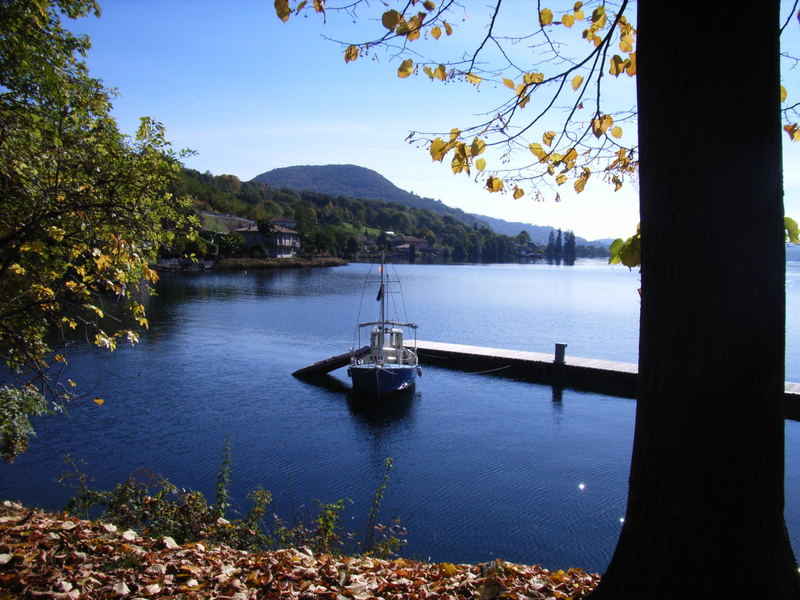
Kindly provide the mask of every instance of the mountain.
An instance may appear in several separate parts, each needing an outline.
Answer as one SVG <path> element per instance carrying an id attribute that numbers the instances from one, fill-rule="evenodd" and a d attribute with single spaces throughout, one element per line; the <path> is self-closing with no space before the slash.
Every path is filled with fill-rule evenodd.
<path id="1" fill-rule="evenodd" d="M 401 189 L 375 171 L 354 165 L 308 165 L 274 169 L 256 176 L 252 180 L 278 190 L 286 188 L 296 191 L 310 191 L 335 196 L 346 196 L 354 198 L 380 200 L 427 210 L 442 215 L 449 215 L 471 227 L 475 222 L 480 227 L 489 225 L 484 217 L 469 214 L 459 209 L 450 207 L 437 200 L 421 197 Z"/>
<path id="2" fill-rule="evenodd" d="M 510 222 L 487 216 L 464 212 L 460 209 L 450 207 L 438 200 L 418 196 L 399 188 L 375 171 L 355 165 L 308 165 L 274 169 L 256 176 L 252 181 L 265 184 L 274 189 L 286 188 L 297 191 L 311 191 L 336 196 L 346 196 L 363 199 L 374 199 L 397 203 L 426 210 L 442 215 L 449 215 L 471 227 L 477 222 L 478 227 L 487 226 L 495 232 L 504 235 L 515 236 L 525 229 L 536 244 L 546 244 L 553 227 L 517 222 Z M 591 242 L 576 236 L 576 242 L 580 245 L 594 244 L 608 246 L 612 240 L 603 240 Z"/>

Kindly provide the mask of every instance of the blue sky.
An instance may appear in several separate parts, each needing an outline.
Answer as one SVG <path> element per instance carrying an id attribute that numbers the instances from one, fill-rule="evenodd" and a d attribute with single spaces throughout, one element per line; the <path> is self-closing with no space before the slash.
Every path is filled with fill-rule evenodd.
<path id="1" fill-rule="evenodd" d="M 355 25 L 347 19 L 333 14 L 324 25 L 319 17 L 293 17 L 287 24 L 277 20 L 271 0 L 101 0 L 103 16 L 80 19 L 72 29 L 89 34 L 93 44 L 88 60 L 92 74 L 119 91 L 113 110 L 123 132 L 134 133 L 140 116 L 151 116 L 164 123 L 175 148 L 192 148 L 198 154 L 185 160 L 186 166 L 215 174 L 234 174 L 244 181 L 273 168 L 310 164 L 354 164 L 376 170 L 399 187 L 467 211 L 509 220 L 571 229 L 584 238 L 626 237 L 634 232 L 638 220 L 637 189 L 630 184 L 617 193 L 594 177 L 581 195 L 573 194 L 569 183 L 559 188 L 561 202 L 554 202 L 555 191 L 543 190 L 548 200 L 536 203 L 529 194 L 515 201 L 510 195 L 489 194 L 466 175 L 454 175 L 447 164 L 433 163 L 427 151 L 403 142 L 410 131 L 439 131 L 474 123 L 478 114 L 493 108 L 508 89 L 486 81 L 477 89 L 463 83 L 436 84 L 423 75 L 402 80 L 395 75 L 398 61 L 386 56 L 345 64 L 341 47 L 321 37 L 361 42 L 381 26 L 364 20 Z M 786 214 L 800 218 L 800 146 L 785 143 Z M 487 9 L 470 1 L 470 11 L 453 22 L 457 34 L 445 44 L 465 43 L 476 40 Z M 792 72 L 784 86 L 800 94 L 800 76 Z M 617 92 L 625 103 L 632 97 L 633 85 L 625 82 Z M 519 27 L 528 28 L 527 15 L 520 11 Z M 372 11 L 380 11 L 381 3 L 373 3 Z"/>

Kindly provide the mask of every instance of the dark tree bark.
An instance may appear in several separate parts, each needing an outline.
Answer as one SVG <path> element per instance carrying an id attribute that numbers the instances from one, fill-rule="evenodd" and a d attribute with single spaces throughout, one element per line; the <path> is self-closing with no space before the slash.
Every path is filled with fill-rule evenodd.
<path id="1" fill-rule="evenodd" d="M 640 384 L 626 518 L 614 557 L 593 598 L 800 598 L 800 578 L 784 523 L 784 248 L 779 95 L 779 0 L 743 5 L 678 0 L 669 4 L 646 2 L 638 3 L 638 91 L 642 249 L 642 299 L 640 329 Z"/>

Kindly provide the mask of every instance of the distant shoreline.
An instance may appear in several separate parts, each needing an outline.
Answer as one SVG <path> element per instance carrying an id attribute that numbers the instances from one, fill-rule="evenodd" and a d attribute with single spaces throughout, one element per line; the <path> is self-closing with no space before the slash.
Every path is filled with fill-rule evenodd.
<path id="1" fill-rule="evenodd" d="M 232 271 L 294 268 L 331 267 L 348 265 L 348 261 L 340 258 L 332 257 L 307 259 L 301 258 L 261 258 L 242 257 L 238 258 L 226 258 L 210 261 L 192 261 L 188 259 L 174 259 L 160 260 L 155 266 L 156 270 L 163 271 L 185 272 L 190 271 L 217 271 L 221 270 Z"/>

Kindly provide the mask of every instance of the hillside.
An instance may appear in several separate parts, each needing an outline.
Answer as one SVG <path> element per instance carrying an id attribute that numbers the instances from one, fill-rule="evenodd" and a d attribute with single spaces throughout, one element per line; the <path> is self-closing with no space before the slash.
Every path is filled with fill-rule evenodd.
<path id="1" fill-rule="evenodd" d="M 459 209 L 450 207 L 437 200 L 421 197 L 401 189 L 375 171 L 354 165 L 308 165 L 274 169 L 257 176 L 250 181 L 266 184 L 274 190 L 287 189 L 298 191 L 310 191 L 333 196 L 346 196 L 351 198 L 381 200 L 430 211 L 441 216 L 449 215 L 470 227 L 477 223 L 478 227 L 487 226 L 493 228 L 485 217 L 469 214 Z M 547 233 L 543 240 L 547 241 Z M 510 235 L 518 234 L 519 230 Z"/>
<path id="2" fill-rule="evenodd" d="M 345 196 L 364 199 L 375 199 L 427 210 L 440 215 L 449 215 L 471 228 L 476 222 L 479 227 L 488 226 L 496 233 L 513 237 L 525 229 L 536 244 L 546 244 L 550 233 L 554 228 L 549 226 L 518 222 L 510 222 L 497 218 L 465 212 L 459 209 L 448 206 L 441 201 L 419 196 L 401 189 L 375 171 L 355 165 L 307 165 L 274 169 L 256 176 L 251 181 L 265 184 L 276 190 L 287 189 L 298 191 L 310 191 L 335 196 Z M 606 247 L 614 240 L 597 240 L 594 245 Z M 576 242 L 580 245 L 590 245 L 586 239 L 576 236 Z"/>

